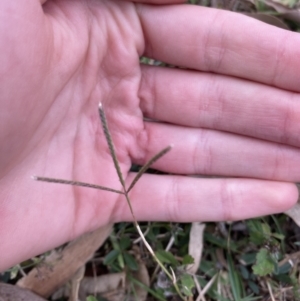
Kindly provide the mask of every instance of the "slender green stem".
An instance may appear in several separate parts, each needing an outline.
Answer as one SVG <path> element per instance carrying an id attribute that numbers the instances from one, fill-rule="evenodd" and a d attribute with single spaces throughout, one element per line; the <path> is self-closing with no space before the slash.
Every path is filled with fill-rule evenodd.
<path id="1" fill-rule="evenodd" d="M 103 128 L 104 133 L 106 138 L 115 167 L 120 181 L 124 190 L 124 193 L 136 228 L 145 245 L 155 260 L 170 279 L 172 280 L 176 290 L 181 298 L 184 299 L 177 285 L 176 280 L 165 267 L 155 254 L 153 250 L 149 244 L 146 240 L 139 226 L 132 207 L 130 199 L 128 193 L 133 187 L 137 182 L 142 175 L 150 166 L 152 164 L 168 152 L 172 148 L 169 146 L 157 154 L 152 158 L 142 167 L 140 171 L 134 179 L 128 189 L 126 189 L 125 184 L 119 164 L 116 154 L 113 142 L 108 126 L 105 114 L 101 102 L 99 105 L 99 113 Z"/>
<path id="2" fill-rule="evenodd" d="M 185 300 L 185 298 L 181 293 L 176 281 L 176 278 L 174 273 L 172 270 L 172 275 L 158 258 L 150 245 L 147 241 L 144 235 L 141 230 L 139 225 L 135 217 L 129 196 L 128 195 L 126 191 L 125 193 L 126 199 L 128 204 L 133 218 L 133 222 L 135 227 L 141 238 L 144 244 L 154 259 L 161 268 L 173 283 L 175 289 L 180 297 L 181 298 L 184 300 Z"/>

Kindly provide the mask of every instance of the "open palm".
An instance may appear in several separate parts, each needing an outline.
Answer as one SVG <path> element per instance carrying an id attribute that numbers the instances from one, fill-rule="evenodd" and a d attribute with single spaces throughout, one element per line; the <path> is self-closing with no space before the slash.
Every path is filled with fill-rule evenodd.
<path id="1" fill-rule="evenodd" d="M 0 32 L 1 38 L 0 76 L 1 105 L 0 120 L 0 254 L 0 269 L 65 242 L 109 222 L 132 220 L 124 197 L 114 193 L 84 188 L 31 181 L 30 175 L 35 175 L 69 179 L 93 183 L 117 189 L 121 187 L 105 140 L 98 114 L 98 102 L 103 103 L 123 174 L 128 184 L 135 175 L 129 171 L 132 163 L 142 164 L 168 144 L 174 144 L 173 150 L 154 164 L 156 168 L 174 175 L 145 175 L 130 193 L 137 218 L 141 220 L 171 220 L 184 222 L 198 220 L 230 220 L 283 211 L 297 201 L 297 190 L 294 184 L 285 183 L 300 181 L 299 123 L 297 119 L 300 114 L 299 78 L 300 74 L 300 38 L 298 34 L 277 29 L 246 17 L 220 11 L 185 5 L 158 6 L 118 1 L 66 0 L 47 1 L 43 4 L 36 0 L 25 1 L 3 1 Z M 138 59 L 144 55 L 185 68 L 166 68 L 141 66 Z M 221 176 L 226 178 L 199 178 L 182 176 L 196 174 Z"/>

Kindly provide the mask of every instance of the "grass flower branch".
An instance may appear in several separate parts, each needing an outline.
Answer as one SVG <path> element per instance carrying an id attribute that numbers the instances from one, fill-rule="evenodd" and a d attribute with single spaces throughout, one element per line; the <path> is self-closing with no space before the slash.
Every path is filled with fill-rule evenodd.
<path id="1" fill-rule="evenodd" d="M 36 176 L 31 177 L 35 180 L 53 183 L 63 184 L 86 187 L 108 191 L 124 195 L 128 204 L 133 219 L 133 223 L 143 242 L 150 253 L 154 259 L 173 283 L 176 290 L 179 296 L 184 300 L 186 299 L 182 294 L 177 284 L 176 278 L 172 269 L 171 273 L 158 258 L 142 232 L 135 216 L 134 211 L 132 207 L 130 198 L 128 194 L 138 181 L 148 168 L 155 162 L 166 154 L 172 149 L 172 145 L 165 148 L 158 153 L 149 160 L 139 171 L 127 189 L 125 183 L 117 157 L 112 139 L 107 122 L 106 116 L 101 103 L 99 105 L 99 114 L 103 129 L 104 133 L 117 174 L 120 182 L 122 186 L 123 191 L 111 188 L 93 184 L 83 182 L 52 178 Z"/>

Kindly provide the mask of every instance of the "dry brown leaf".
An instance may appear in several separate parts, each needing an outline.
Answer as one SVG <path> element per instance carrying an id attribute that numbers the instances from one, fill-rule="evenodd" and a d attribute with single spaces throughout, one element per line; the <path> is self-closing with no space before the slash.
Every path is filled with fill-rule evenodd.
<path id="1" fill-rule="evenodd" d="M 300 9 L 296 9 L 298 10 L 290 10 L 289 12 L 283 13 L 281 15 L 282 17 L 295 22 L 299 24 L 300 24 Z"/>
<path id="2" fill-rule="evenodd" d="M 112 296 L 112 299 L 115 300 L 116 296 L 121 296 L 121 294 L 123 299 L 125 295 L 125 279 L 126 275 L 124 271 L 120 273 L 115 273 L 107 274 L 96 277 L 85 277 L 81 280 L 79 288 L 78 297 L 79 295 L 79 300 L 86 300 L 88 295 L 105 294 Z M 65 286 L 61 288 L 51 296 L 53 300 L 57 300 L 66 297 L 64 298 L 70 297 L 70 291 L 71 291 L 70 287 L 67 283 Z M 109 297 L 105 299 L 111 300 Z"/>
<path id="3" fill-rule="evenodd" d="M 146 266 L 140 258 L 139 255 L 135 255 L 138 262 L 138 271 L 133 273 L 132 276 L 139 282 L 143 284 L 148 287 L 150 286 L 150 279 L 148 271 Z M 147 298 L 148 292 L 143 288 L 137 284 L 134 287 L 135 294 L 134 295 L 130 300 L 135 301 L 145 301 Z M 131 289 L 130 288 L 130 278 L 127 284 L 127 290 Z"/>
<path id="4" fill-rule="evenodd" d="M 225 268 L 228 269 L 228 264 L 226 259 L 225 259 L 223 250 L 224 249 L 218 248 L 216 250 L 216 256 L 218 261 L 218 265 L 219 264 Z"/>
<path id="5" fill-rule="evenodd" d="M 3 283 L 0 283 L 0 301 L 46 301 L 46 300 L 28 290 L 21 288 L 17 286 Z"/>
<path id="6" fill-rule="evenodd" d="M 188 272 L 195 275 L 199 267 L 201 260 L 202 253 L 203 247 L 203 233 L 206 225 L 200 222 L 193 222 L 192 225 L 190 232 L 189 245 L 189 255 L 191 255 L 194 259 L 194 264 L 189 265 L 187 269 Z"/>
<path id="7" fill-rule="evenodd" d="M 291 20 L 295 22 L 300 23 L 300 10 L 299 8 L 295 9 L 291 9 L 277 2 L 270 0 L 264 0 L 264 3 L 267 5 L 271 7 L 279 13 L 280 13 L 281 16 L 287 19 Z"/>
<path id="8" fill-rule="evenodd" d="M 283 4 L 273 0 L 266 0 L 262 1 L 268 6 L 273 8 L 276 12 L 280 13 L 281 18 L 282 17 L 298 23 L 300 23 L 300 9 L 298 8 L 292 9 L 288 7 L 283 5 Z M 255 5 L 256 4 L 256 0 L 246 0 L 248 1 Z"/>
<path id="9" fill-rule="evenodd" d="M 278 267 L 281 267 L 287 263 L 292 267 L 296 267 L 297 268 L 300 262 L 300 251 L 298 251 L 291 254 L 286 254 L 284 259 L 283 259 L 278 263 Z"/>
<path id="10" fill-rule="evenodd" d="M 85 300 L 88 295 L 106 294 L 110 294 L 115 301 L 116 296 L 119 296 L 123 301 L 125 292 L 125 281 L 126 275 L 124 271 L 120 273 L 114 273 L 103 275 L 96 277 L 86 277 L 82 280 L 79 291 L 80 300 Z M 109 297 L 108 300 L 112 300 Z"/>
<path id="11" fill-rule="evenodd" d="M 40 265 L 32 270 L 29 274 L 18 281 L 17 285 L 21 287 L 26 288 L 44 297 L 48 297 L 55 291 L 69 280 L 76 272 L 82 266 L 92 257 L 94 253 L 103 243 L 110 234 L 112 229 L 112 224 L 104 226 L 90 233 L 88 233 L 71 242 L 60 252 L 48 258 Z"/>
<path id="12" fill-rule="evenodd" d="M 76 301 L 78 300 L 79 290 L 80 285 L 82 280 L 84 276 L 85 270 L 85 266 L 81 266 L 83 267 L 80 267 L 72 278 L 71 281 L 71 293 L 69 297 L 69 301 Z"/>
<path id="13" fill-rule="evenodd" d="M 296 224 L 300 227 L 300 202 L 298 201 L 294 206 L 285 212 L 289 217 L 293 219 Z"/>
<path id="14" fill-rule="evenodd" d="M 121 301 L 126 300 L 131 301 L 145 301 L 147 298 L 147 291 L 137 284 L 133 284 L 132 280 L 128 277 L 127 277 L 125 272 L 117 273 L 105 275 L 93 278 L 84 278 L 81 283 L 79 295 L 81 300 L 85 300 L 88 295 L 95 295 L 99 294 L 106 299 L 110 301 Z M 137 281 L 145 286 L 149 287 L 150 283 L 150 279 L 147 268 L 140 258 L 137 249 L 139 248 L 134 248 L 135 257 L 138 263 L 138 271 L 131 273 L 131 277 L 132 277 Z M 134 294 L 130 295 L 128 294 L 134 290 Z"/>

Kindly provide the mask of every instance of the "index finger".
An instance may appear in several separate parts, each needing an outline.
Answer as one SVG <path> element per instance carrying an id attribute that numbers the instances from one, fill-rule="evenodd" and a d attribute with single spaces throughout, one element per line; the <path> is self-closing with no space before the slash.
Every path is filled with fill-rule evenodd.
<path id="1" fill-rule="evenodd" d="M 138 7 L 145 40 L 145 55 L 152 58 L 157 59 L 170 64 L 198 70 L 223 74 L 239 77 L 290 90 L 300 92 L 299 78 L 300 72 L 300 34 L 291 32 L 271 26 L 246 16 L 226 11 L 190 5 L 176 5 L 160 7 L 142 5 Z"/>

